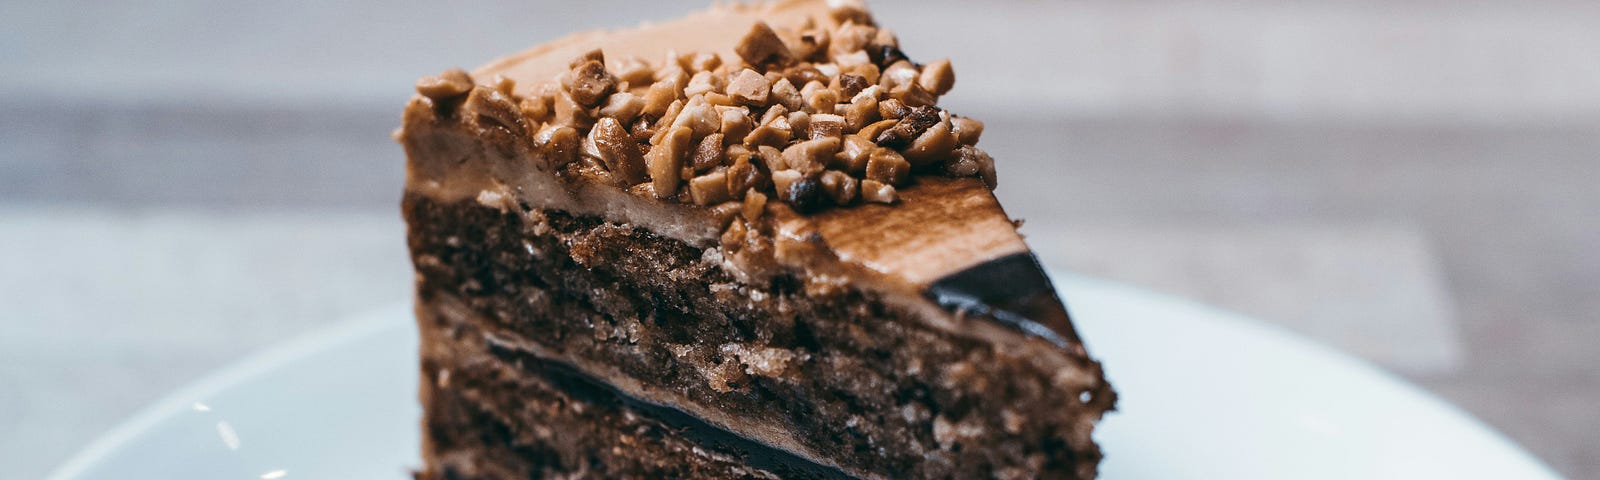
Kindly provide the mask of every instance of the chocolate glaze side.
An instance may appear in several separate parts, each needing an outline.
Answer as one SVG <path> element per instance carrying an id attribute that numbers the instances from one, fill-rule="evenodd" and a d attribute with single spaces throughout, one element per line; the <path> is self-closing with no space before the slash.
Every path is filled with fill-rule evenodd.
<path id="1" fill-rule="evenodd" d="M 589 376 L 576 367 L 558 360 L 544 358 L 491 340 L 487 345 L 491 354 L 508 362 L 519 364 L 526 370 L 541 373 L 558 388 L 570 395 L 585 402 L 614 408 L 623 407 L 638 411 L 671 427 L 681 434 L 705 448 L 736 456 L 751 466 L 779 474 L 784 478 L 801 479 L 854 479 L 858 478 L 836 467 L 816 463 L 788 451 L 773 447 L 720 428 L 677 408 L 628 395 L 605 381 Z"/>
<path id="2" fill-rule="evenodd" d="M 1001 257 L 949 275 L 931 284 L 925 291 L 925 296 L 946 309 L 957 314 L 993 320 L 1032 336 L 1043 339 L 1062 348 L 1068 348 L 1079 341 L 1072 326 L 1069 313 L 1056 294 L 1036 257 L 1030 251 Z"/>

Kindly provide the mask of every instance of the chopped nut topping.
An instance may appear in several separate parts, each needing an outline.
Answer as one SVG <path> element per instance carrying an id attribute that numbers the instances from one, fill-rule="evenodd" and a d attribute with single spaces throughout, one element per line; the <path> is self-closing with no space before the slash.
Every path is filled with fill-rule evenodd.
<path id="1" fill-rule="evenodd" d="M 764 211 L 767 200 L 767 196 L 754 189 L 752 189 L 745 194 L 742 212 L 741 212 L 745 219 L 752 221 L 759 219 Z"/>
<path id="2" fill-rule="evenodd" d="M 992 189 L 995 183 L 993 158 L 975 147 L 984 129 L 983 122 L 950 114 L 935 103 L 954 86 L 954 73 L 948 58 L 920 66 L 905 57 L 893 32 L 875 25 L 862 7 L 835 4 L 831 19 L 809 19 L 797 28 L 778 31 L 763 23 L 755 24 L 734 48 L 737 58 L 710 53 L 668 51 L 659 62 L 636 57 L 607 60 L 604 52 L 594 49 L 571 60 L 566 71 L 551 81 L 522 87 L 522 97 L 514 80 L 500 73 L 480 87 L 465 70 L 454 69 L 418 80 L 416 88 L 442 116 L 454 112 L 465 125 L 528 137 L 540 166 L 620 187 L 631 194 L 703 205 L 724 219 L 741 214 L 749 222 L 759 219 L 768 201 L 778 201 L 803 214 L 823 208 L 898 201 L 898 189 L 915 183 L 914 174 L 980 178 Z M 769 249 L 746 234 L 762 224 L 735 221 L 726 227 L 724 244 Z"/>
<path id="3" fill-rule="evenodd" d="M 782 158 L 788 166 L 805 174 L 811 174 L 820 172 L 825 168 L 827 163 L 839 150 L 841 141 L 835 137 L 824 137 L 793 144 L 782 152 Z"/>
<path id="4" fill-rule="evenodd" d="M 535 134 L 533 143 L 537 152 L 551 167 L 559 168 L 571 163 L 577 159 L 580 139 L 576 130 L 570 127 L 557 125 L 547 126 Z"/>
<path id="5" fill-rule="evenodd" d="M 600 154 L 600 158 L 609 172 L 619 180 L 630 186 L 645 181 L 648 176 L 646 166 L 638 144 L 614 118 L 601 118 L 591 131 L 589 137 Z"/>
<path id="6" fill-rule="evenodd" d="M 891 204 L 897 200 L 897 193 L 895 187 L 891 185 L 882 183 L 871 179 L 865 179 L 861 181 L 861 197 L 864 201 L 876 203 Z"/>
<path id="7" fill-rule="evenodd" d="M 756 22 L 735 48 L 735 52 L 748 64 L 756 66 L 776 65 L 780 66 L 790 64 L 794 59 L 792 53 L 770 26 L 763 22 Z"/>
<path id="8" fill-rule="evenodd" d="M 967 146 L 975 145 L 979 140 L 984 128 L 983 122 L 966 117 L 951 117 L 952 129 L 958 137 L 958 142 Z"/>
<path id="9" fill-rule="evenodd" d="M 835 205 L 846 206 L 852 203 L 859 194 L 859 182 L 856 178 L 838 170 L 830 170 L 823 173 L 820 178 L 822 188 Z"/>
<path id="10" fill-rule="evenodd" d="M 724 134 L 720 133 L 715 133 L 705 136 L 696 147 L 693 154 L 691 165 L 696 172 L 704 172 L 716 166 L 722 165 L 725 161 Z"/>
<path id="11" fill-rule="evenodd" d="M 681 180 L 680 173 L 692 134 L 690 129 L 682 127 L 674 127 L 663 136 L 660 142 L 650 148 L 645 158 L 648 165 L 648 173 L 650 177 L 654 195 L 658 198 L 669 198 L 675 195 Z"/>
<path id="12" fill-rule="evenodd" d="M 901 185 L 907 180 L 911 166 L 899 152 L 886 148 L 878 147 L 870 154 L 865 173 L 865 178 L 892 185 Z"/>
<path id="13" fill-rule="evenodd" d="M 941 59 L 924 66 L 917 81 L 922 88 L 936 96 L 941 96 L 949 92 L 954 85 L 955 79 L 949 59 Z"/>
<path id="14" fill-rule="evenodd" d="M 766 106 L 771 89 L 771 85 L 764 76 L 750 69 L 744 69 L 728 85 L 727 90 L 729 95 L 736 101 L 741 104 L 753 106 Z"/>
<path id="15" fill-rule="evenodd" d="M 694 202 L 699 205 L 709 205 L 729 201 L 730 197 L 725 172 L 719 170 L 696 177 L 691 180 L 689 189 Z"/>
<path id="16" fill-rule="evenodd" d="M 436 101 L 445 100 L 461 96 L 467 94 L 474 85 L 474 81 L 468 73 L 458 68 L 453 68 L 436 75 L 425 76 L 418 80 L 415 87 L 419 94 Z"/>
<path id="17" fill-rule="evenodd" d="M 595 106 L 614 90 L 617 82 L 616 78 L 607 72 L 602 61 L 596 60 L 589 60 L 572 69 L 573 77 L 570 94 L 576 103 L 586 108 Z"/>

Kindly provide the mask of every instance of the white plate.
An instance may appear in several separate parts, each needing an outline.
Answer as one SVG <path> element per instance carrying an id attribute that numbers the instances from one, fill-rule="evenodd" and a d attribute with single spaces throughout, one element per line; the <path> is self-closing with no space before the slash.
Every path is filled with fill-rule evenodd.
<path id="1" fill-rule="evenodd" d="M 1101 471 L 1106 479 L 1264 479 L 1559 478 L 1537 460 L 1463 412 L 1364 363 L 1260 323 L 1184 301 L 1070 275 L 1056 275 L 1092 353 L 1100 357 L 1121 397 L 1119 411 L 1108 416 L 1096 433 L 1107 455 Z M 417 462 L 419 408 L 416 401 L 416 341 L 410 308 L 399 304 L 350 321 L 321 334 L 245 360 L 167 398 L 91 444 L 50 478 L 58 479 L 402 479 Z"/>

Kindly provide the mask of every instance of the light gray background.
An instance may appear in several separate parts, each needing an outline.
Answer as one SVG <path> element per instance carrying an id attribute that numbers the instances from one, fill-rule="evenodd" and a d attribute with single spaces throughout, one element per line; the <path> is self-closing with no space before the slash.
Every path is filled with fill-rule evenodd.
<path id="1" fill-rule="evenodd" d="M 960 79 L 948 105 L 990 122 L 983 145 L 1001 161 L 1001 195 L 1047 263 L 1221 305 L 1298 331 L 1393 369 L 1488 421 L 1572 478 L 1600 477 L 1600 252 L 1600 3 L 1572 0 L 1501 2 L 1413 0 L 1256 1 L 876 2 L 882 20 L 897 29 L 913 58 L 952 57 Z M 388 138 L 415 77 L 455 65 L 467 67 L 576 29 L 630 24 L 698 8 L 703 2 L 434 2 L 320 1 L 0 2 L 0 306 L 0 463 L 16 478 L 36 478 L 138 407 L 222 364 L 343 317 L 406 298 L 409 275 L 396 205 L 402 176 L 401 152 Z"/>

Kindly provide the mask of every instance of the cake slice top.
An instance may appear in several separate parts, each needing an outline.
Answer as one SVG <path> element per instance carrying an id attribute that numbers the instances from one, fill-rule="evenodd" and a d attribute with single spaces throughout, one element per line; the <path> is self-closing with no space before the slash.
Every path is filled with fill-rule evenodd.
<path id="1" fill-rule="evenodd" d="M 755 5 L 725 5 L 680 19 L 630 29 L 579 33 L 492 62 L 469 73 L 454 69 L 419 81 L 401 133 L 412 159 L 442 156 L 413 154 L 412 149 L 444 151 L 483 141 L 486 163 L 412 164 L 408 170 L 408 191 L 445 199 L 473 198 L 489 206 L 550 208 L 601 216 L 707 248 L 738 276 L 757 282 L 779 272 L 801 272 L 809 290 L 866 284 L 950 329 L 994 339 L 1036 338 L 1073 351 L 1078 360 L 1087 361 L 1053 288 L 991 191 L 996 183 L 993 159 L 976 147 L 984 124 L 940 109 L 936 101 L 955 84 L 949 60 L 916 63 L 900 51 L 897 39 L 858 3 L 791 0 Z M 969 316 L 994 322 L 966 322 Z"/>

